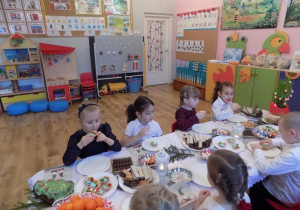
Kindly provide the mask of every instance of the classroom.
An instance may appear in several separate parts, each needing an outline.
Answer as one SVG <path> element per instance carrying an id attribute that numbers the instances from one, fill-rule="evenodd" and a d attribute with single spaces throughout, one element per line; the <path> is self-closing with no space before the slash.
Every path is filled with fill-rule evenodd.
<path id="1" fill-rule="evenodd" d="M 117 210 L 191 210 L 268 209 L 273 210 L 300 209 L 300 44 L 300 0 L 83 0 L 0 0 L 0 160 L 2 164 L 0 171 L 0 209 Z"/>

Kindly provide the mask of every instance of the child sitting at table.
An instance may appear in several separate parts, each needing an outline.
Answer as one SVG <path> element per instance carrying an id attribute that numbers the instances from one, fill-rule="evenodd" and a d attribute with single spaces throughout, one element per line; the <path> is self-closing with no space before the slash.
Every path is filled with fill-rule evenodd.
<path id="1" fill-rule="evenodd" d="M 127 126 L 125 131 L 125 135 L 123 137 L 121 141 L 122 146 L 129 146 L 146 139 L 152 137 L 158 137 L 162 135 L 162 130 L 160 126 L 157 122 L 153 120 L 155 107 L 153 101 L 147 97 L 143 96 L 139 96 L 135 101 L 134 104 L 130 104 L 127 108 L 126 112 L 127 116 Z"/>
<path id="2" fill-rule="evenodd" d="M 179 210 L 179 202 L 175 194 L 174 194 L 167 189 L 167 188 L 160 184 L 149 184 L 138 188 L 133 195 L 130 202 L 130 210 Z"/>
<path id="3" fill-rule="evenodd" d="M 256 144 L 251 145 L 254 152 L 255 165 L 262 174 L 268 176 L 267 178 L 260 182 L 255 184 L 250 190 L 250 198 L 253 205 L 253 209 L 273 209 L 272 207 L 266 199 L 282 205 L 292 207 L 298 204 L 298 209 L 300 206 L 300 135 L 300 112 L 291 112 L 288 114 L 283 116 L 279 121 L 279 130 L 280 130 L 282 139 L 278 138 L 275 139 L 263 140 Z M 282 146 L 282 152 L 276 157 L 271 159 L 264 157 L 262 150 L 262 145 L 268 147 L 267 150 L 273 146 Z"/>
<path id="4" fill-rule="evenodd" d="M 180 103 L 178 108 L 175 114 L 175 117 L 177 121 L 178 126 L 180 130 L 185 131 L 191 128 L 194 124 L 198 124 L 200 119 L 204 118 L 206 114 L 206 111 L 199 111 L 196 113 L 195 107 L 198 105 L 199 101 L 200 93 L 198 89 L 192 86 L 184 86 L 180 91 Z"/>
<path id="5" fill-rule="evenodd" d="M 248 177 L 248 173 L 246 164 L 243 160 L 239 155 L 228 150 L 218 150 L 209 157 L 207 162 L 208 176 L 208 180 L 212 187 L 218 191 L 219 195 L 212 196 L 209 190 L 203 190 L 199 192 L 198 200 L 196 202 L 194 208 L 196 210 L 204 210 L 208 209 L 211 210 L 215 209 L 219 210 L 232 209 L 251 209 L 251 205 L 247 203 L 243 199 L 245 193 L 247 189 Z"/>
<path id="6" fill-rule="evenodd" d="M 233 115 L 234 111 L 238 110 L 240 107 L 240 105 L 236 103 L 232 103 L 232 101 L 234 94 L 234 89 L 233 85 L 229 82 L 223 82 L 217 81 L 216 84 L 214 91 L 211 118 L 212 121 L 215 120 L 219 121 L 224 120 L 228 118 Z"/>
<path id="7" fill-rule="evenodd" d="M 110 125 L 107 123 L 101 125 L 100 116 L 100 109 L 97 103 L 91 103 L 85 99 L 78 109 L 78 117 L 82 128 L 70 136 L 66 151 L 63 157 L 63 163 L 67 166 L 71 165 L 76 161 L 77 157 L 84 158 L 105 152 L 109 150 L 116 151 L 121 151 L 121 146 L 115 135 L 112 132 Z"/>

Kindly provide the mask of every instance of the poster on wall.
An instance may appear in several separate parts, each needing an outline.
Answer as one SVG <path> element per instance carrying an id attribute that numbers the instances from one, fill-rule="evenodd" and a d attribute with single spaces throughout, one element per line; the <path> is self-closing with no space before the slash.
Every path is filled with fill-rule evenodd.
<path id="1" fill-rule="evenodd" d="M 294 55 L 290 68 L 291 70 L 295 70 L 300 71 L 300 51 L 295 51 Z"/>
<path id="2" fill-rule="evenodd" d="M 17 32 L 21 34 L 28 34 L 27 26 L 26 23 L 8 23 L 10 32 L 12 34 Z"/>
<path id="3" fill-rule="evenodd" d="M 43 16 L 41 11 L 25 11 L 25 15 L 27 20 L 27 22 L 43 22 Z"/>
<path id="4" fill-rule="evenodd" d="M 23 0 L 23 4 L 24 10 L 41 10 L 40 1 L 38 0 Z"/>
<path id="5" fill-rule="evenodd" d="M 286 15 L 284 25 L 284 27 L 300 27 L 300 0 L 289 0 Z"/>
<path id="6" fill-rule="evenodd" d="M 246 29 L 276 28 L 277 26 L 279 9 L 280 9 L 281 0 L 254 0 L 250 1 L 246 0 L 223 0 L 222 23 L 221 30 Z"/>
<path id="7" fill-rule="evenodd" d="M 6 23 L 0 23 L 0 34 L 5 35 L 5 34 L 9 34 L 9 33 Z"/>
<path id="8" fill-rule="evenodd" d="M 130 15 L 130 0 L 104 0 L 104 6 L 105 14 L 110 15 L 114 14 L 117 15 Z"/>
<path id="9" fill-rule="evenodd" d="M 203 53 L 204 51 L 204 40 L 177 40 L 177 44 L 176 49 L 177 52 L 197 53 Z"/>
<path id="10" fill-rule="evenodd" d="M 2 0 L 3 8 L 6 9 L 22 9 L 22 4 L 21 0 Z"/>
<path id="11" fill-rule="evenodd" d="M 81 14 L 98 15 L 102 15 L 102 4 L 101 0 L 75 0 L 76 14 Z"/>
<path id="12" fill-rule="evenodd" d="M 64 36 L 65 34 L 69 34 L 66 32 L 68 32 L 67 28 L 68 28 L 67 24 L 67 20 L 66 16 L 46 16 L 47 35 L 48 36 Z"/>
<path id="13" fill-rule="evenodd" d="M 70 0 L 49 0 L 51 4 L 51 10 L 71 10 L 71 7 Z"/>
<path id="14" fill-rule="evenodd" d="M 108 24 L 108 28 L 117 32 L 123 32 L 127 33 L 129 31 L 130 27 L 130 16 L 125 16 L 109 15 L 108 17 L 107 15 Z"/>
<path id="15" fill-rule="evenodd" d="M 219 11 L 214 8 L 210 8 L 212 9 L 208 9 L 190 12 L 185 13 L 177 14 L 177 32 L 176 36 L 179 38 L 184 36 L 184 30 L 208 30 L 215 29 L 217 28 L 218 16 L 218 12 Z"/>
<path id="16" fill-rule="evenodd" d="M 243 51 L 243 49 L 227 48 L 226 48 L 224 53 L 223 60 L 224 63 L 235 62 L 236 62 L 240 63 Z"/>
<path id="17" fill-rule="evenodd" d="M 22 10 L 6 10 L 6 17 L 8 22 L 25 22 L 25 18 L 24 13 Z"/>
<path id="18" fill-rule="evenodd" d="M 28 29 L 30 34 L 45 34 L 45 30 L 44 25 L 43 23 L 28 23 L 27 26 L 28 24 Z"/>

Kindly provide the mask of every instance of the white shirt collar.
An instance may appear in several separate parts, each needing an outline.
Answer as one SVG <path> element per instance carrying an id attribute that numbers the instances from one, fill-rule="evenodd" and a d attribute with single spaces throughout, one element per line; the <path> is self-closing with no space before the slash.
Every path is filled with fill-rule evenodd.
<path id="1" fill-rule="evenodd" d="M 229 105 L 227 104 L 221 99 L 222 98 L 218 96 L 217 100 L 222 106 L 225 105 Z"/>
<path id="2" fill-rule="evenodd" d="M 137 117 L 135 120 L 135 123 L 140 127 L 151 127 L 149 121 L 145 126 L 143 125 L 142 125 L 138 119 Z"/>

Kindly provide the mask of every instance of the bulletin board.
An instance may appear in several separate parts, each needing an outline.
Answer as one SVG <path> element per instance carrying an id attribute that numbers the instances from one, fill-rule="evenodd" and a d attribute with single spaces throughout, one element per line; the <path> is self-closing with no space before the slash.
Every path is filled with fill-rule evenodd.
<path id="1" fill-rule="evenodd" d="M 195 43 L 195 42 L 201 45 L 201 53 L 196 53 L 191 50 L 182 51 L 178 51 L 178 46 L 176 46 L 176 59 L 183 60 L 188 60 L 206 62 L 211 59 L 215 59 L 216 55 L 217 44 L 218 36 L 219 18 L 220 10 L 219 8 L 215 8 L 216 11 L 218 11 L 218 16 L 216 26 L 214 29 L 205 29 L 205 28 L 198 30 L 197 29 L 191 30 L 184 30 L 183 35 L 183 37 L 178 37 L 176 38 L 176 42 L 181 41 L 185 41 L 185 45 L 187 43 Z"/>

